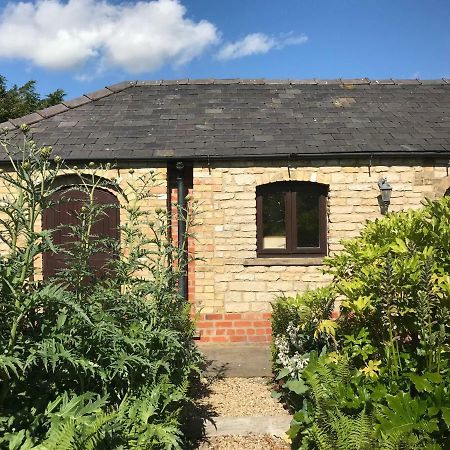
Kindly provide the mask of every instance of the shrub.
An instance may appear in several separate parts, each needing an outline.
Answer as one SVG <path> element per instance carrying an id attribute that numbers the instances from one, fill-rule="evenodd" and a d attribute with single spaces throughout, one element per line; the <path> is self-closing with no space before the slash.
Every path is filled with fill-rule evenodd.
<path id="1" fill-rule="evenodd" d="M 422 209 L 392 214 L 380 220 L 368 223 L 358 238 L 345 242 L 343 251 L 327 260 L 327 270 L 334 278 L 327 290 L 319 290 L 299 297 L 296 304 L 302 304 L 314 296 L 319 304 L 328 305 L 329 297 L 323 292 L 333 292 L 340 306 L 340 317 L 323 330 L 336 347 L 323 344 L 324 337 L 311 327 L 308 336 L 302 338 L 308 345 L 309 364 L 297 373 L 280 369 L 279 357 L 274 362 L 279 378 L 284 380 L 284 397 L 296 411 L 290 434 L 302 449 L 329 448 L 447 448 L 450 423 L 450 379 L 448 362 L 450 346 L 450 197 L 436 201 L 426 201 Z M 289 303 L 279 299 L 274 310 L 274 323 L 285 321 Z M 277 343 L 290 338 L 283 328 L 275 326 L 275 356 L 281 352 Z M 351 436 L 359 427 L 363 431 L 358 445 L 349 439 L 342 441 L 342 429 L 347 430 L 343 435 Z M 320 311 L 308 320 L 310 324 L 319 324 L 327 320 Z M 337 367 L 347 367 L 346 376 L 337 375 Z M 302 328 L 304 319 L 299 315 L 294 326 Z M 363 442 L 372 442 L 371 446 L 364 447 Z"/>
<path id="2" fill-rule="evenodd" d="M 341 316 L 338 327 L 349 334 L 357 334 L 361 329 L 365 329 L 369 338 L 379 351 L 375 356 L 385 355 L 387 368 L 392 376 L 397 376 L 400 370 L 416 370 L 439 371 L 449 356 L 450 296 L 450 201 L 448 197 L 438 201 L 427 201 L 424 208 L 417 211 L 409 211 L 391 215 L 382 220 L 367 224 L 360 237 L 346 243 L 343 251 L 327 261 L 329 271 L 334 277 L 333 285 L 341 297 Z"/>
<path id="3" fill-rule="evenodd" d="M 272 321 L 272 332 L 274 337 L 273 354 L 274 361 L 280 372 L 281 378 L 287 375 L 297 375 L 307 365 L 311 351 L 319 349 L 334 348 L 333 336 L 323 332 L 327 326 L 335 326 L 331 318 L 331 314 L 334 307 L 335 295 L 331 288 L 322 288 L 294 297 L 288 297 L 282 296 L 277 299 L 272 306 L 273 310 Z"/>
<path id="4" fill-rule="evenodd" d="M 170 238 L 170 215 L 163 210 L 149 211 L 141 206 L 151 195 L 155 180 L 152 174 L 134 179 L 123 193 L 121 203 L 129 219 L 120 229 L 120 243 L 90 234 L 91 227 L 109 205 L 95 205 L 93 193 L 96 188 L 113 188 L 115 181 L 103 181 L 103 168 L 87 167 L 77 171 L 79 178 L 78 188 L 85 191 L 88 199 L 78 215 L 78 223 L 69 229 L 75 243 L 69 248 L 57 248 L 53 242 L 53 230 L 38 231 L 43 211 L 51 205 L 55 178 L 67 169 L 59 158 L 52 159 L 50 147 L 38 148 L 26 134 L 23 143 L 16 149 L 9 143 L 1 142 L 11 160 L 12 172 L 1 172 L 0 177 L 9 192 L 0 203 L 0 235 L 4 248 L 0 258 L 0 340 L 3 353 L 0 357 L 0 448 L 20 449 L 35 448 L 49 449 L 130 448 L 181 448 L 180 411 L 186 398 L 191 372 L 197 370 L 200 358 L 192 342 L 193 326 L 189 317 L 189 307 L 177 293 L 176 280 L 185 268 L 180 263 L 180 253 Z M 69 263 L 55 278 L 42 281 L 37 280 L 35 260 L 45 251 L 66 253 Z M 115 256 L 108 267 L 109 276 L 100 277 L 90 265 L 90 255 L 106 251 Z"/>

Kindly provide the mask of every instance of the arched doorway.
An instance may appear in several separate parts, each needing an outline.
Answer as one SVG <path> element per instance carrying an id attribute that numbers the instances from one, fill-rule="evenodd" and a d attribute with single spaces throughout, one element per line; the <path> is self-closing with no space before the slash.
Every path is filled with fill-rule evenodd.
<path id="1" fill-rule="evenodd" d="M 60 188 L 52 196 L 53 205 L 43 212 L 42 225 L 43 229 L 53 230 L 53 241 L 57 247 L 68 248 L 74 240 L 69 227 L 78 224 L 81 207 L 88 201 L 88 194 L 75 186 Z M 103 189 L 97 188 L 94 192 L 94 203 L 107 206 L 92 227 L 91 235 L 101 238 L 110 238 L 119 241 L 120 235 L 119 230 L 120 220 L 119 201 L 113 193 Z M 57 272 L 65 267 L 67 262 L 67 255 L 62 252 L 58 253 L 44 252 L 43 257 L 43 278 L 54 276 Z M 107 263 L 114 255 L 110 252 L 98 252 L 90 257 L 89 262 L 92 269 L 99 277 L 103 274 Z"/>

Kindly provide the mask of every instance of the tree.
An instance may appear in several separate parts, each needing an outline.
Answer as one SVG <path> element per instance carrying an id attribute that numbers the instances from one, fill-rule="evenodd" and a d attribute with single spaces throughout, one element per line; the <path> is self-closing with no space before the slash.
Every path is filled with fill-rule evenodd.
<path id="1" fill-rule="evenodd" d="M 30 80 L 22 86 L 14 84 L 11 88 L 7 89 L 7 80 L 4 76 L 0 75 L 0 123 L 5 121 L 26 115 L 40 109 L 55 105 L 61 102 L 66 94 L 62 89 L 58 89 L 48 95 L 42 99 L 37 91 L 36 93 L 36 81 Z"/>

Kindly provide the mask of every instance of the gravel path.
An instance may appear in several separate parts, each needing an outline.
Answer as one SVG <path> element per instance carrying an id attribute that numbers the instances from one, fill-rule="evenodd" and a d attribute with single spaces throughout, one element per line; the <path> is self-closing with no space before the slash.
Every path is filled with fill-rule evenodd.
<path id="1" fill-rule="evenodd" d="M 287 450 L 291 448 L 288 444 L 281 439 L 266 435 L 261 435 L 251 434 L 253 435 L 239 436 L 219 436 L 211 438 L 207 441 L 201 443 L 197 450 Z"/>
<path id="2" fill-rule="evenodd" d="M 263 416 L 286 415 L 288 414 L 281 404 L 271 397 L 272 387 L 268 378 L 225 378 L 211 381 L 208 385 L 208 396 L 199 399 L 197 403 L 214 411 L 219 416 Z"/>
<path id="3" fill-rule="evenodd" d="M 197 399 L 192 409 L 190 423 L 192 429 L 195 418 L 200 419 L 197 423 L 202 424 L 201 420 L 214 421 L 214 417 L 284 416 L 288 416 L 288 412 L 284 409 L 280 403 L 271 397 L 272 385 L 269 378 L 204 378 L 198 386 Z M 192 449 L 201 450 L 287 450 L 292 447 L 281 438 L 266 434 L 254 434 L 240 435 L 199 437 Z"/>

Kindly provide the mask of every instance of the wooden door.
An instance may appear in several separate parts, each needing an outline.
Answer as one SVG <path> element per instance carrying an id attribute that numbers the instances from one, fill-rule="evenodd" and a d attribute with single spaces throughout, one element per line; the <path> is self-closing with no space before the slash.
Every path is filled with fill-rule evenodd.
<path id="1" fill-rule="evenodd" d="M 83 205 L 87 200 L 88 196 L 85 192 L 81 191 L 75 187 L 68 188 L 59 190 L 53 194 L 52 200 L 56 203 L 54 205 L 46 209 L 43 214 L 43 229 L 49 229 L 54 230 L 53 235 L 53 240 L 56 246 L 68 249 L 75 238 L 69 226 L 76 225 L 79 219 L 78 216 Z M 110 192 L 102 189 L 96 189 L 94 193 L 94 200 L 97 204 L 104 205 L 111 205 L 111 207 L 107 207 L 104 212 L 93 225 L 91 235 L 99 237 L 106 237 L 119 240 L 119 203 L 117 197 Z M 67 255 L 61 252 L 57 253 L 45 252 L 43 255 L 43 272 L 44 278 L 53 276 L 61 269 L 67 266 Z M 114 256 L 111 252 L 98 252 L 90 257 L 90 265 L 96 275 L 101 276 L 105 273 L 106 265 Z"/>

